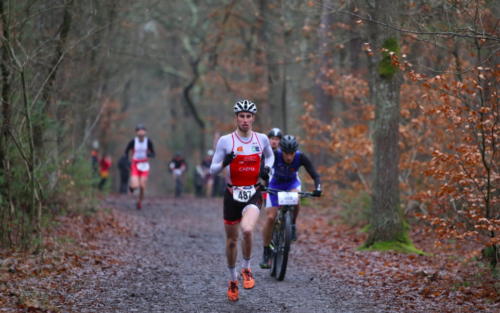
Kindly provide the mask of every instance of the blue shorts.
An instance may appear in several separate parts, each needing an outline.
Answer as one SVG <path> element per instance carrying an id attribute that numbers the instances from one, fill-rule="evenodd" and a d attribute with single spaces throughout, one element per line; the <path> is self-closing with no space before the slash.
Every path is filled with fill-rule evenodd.
<path id="1" fill-rule="evenodd" d="M 297 190 L 301 191 L 301 182 L 299 178 L 296 179 L 288 182 L 281 182 L 277 181 L 272 178 L 271 179 L 269 183 L 269 188 L 282 190 L 289 191 L 293 189 L 297 189 Z M 266 205 L 266 209 L 269 207 L 277 207 L 279 206 L 278 201 L 278 197 L 277 195 L 269 194 L 267 198 Z"/>

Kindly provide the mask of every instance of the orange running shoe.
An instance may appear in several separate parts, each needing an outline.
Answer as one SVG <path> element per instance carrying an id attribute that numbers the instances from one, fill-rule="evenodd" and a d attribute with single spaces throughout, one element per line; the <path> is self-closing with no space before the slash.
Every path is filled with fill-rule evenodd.
<path id="1" fill-rule="evenodd" d="M 228 299 L 231 301 L 237 301 L 239 296 L 238 287 L 238 281 L 231 281 L 229 282 L 228 293 Z"/>
<path id="2" fill-rule="evenodd" d="M 255 281 L 252 276 L 251 270 L 249 269 L 243 269 L 242 271 L 244 288 L 246 289 L 250 289 L 254 287 L 255 285 Z"/>

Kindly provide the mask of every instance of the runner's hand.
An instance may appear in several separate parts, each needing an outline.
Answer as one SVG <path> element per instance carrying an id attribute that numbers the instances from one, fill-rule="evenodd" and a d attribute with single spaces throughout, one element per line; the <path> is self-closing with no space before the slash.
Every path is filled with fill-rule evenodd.
<path id="1" fill-rule="evenodd" d="M 266 167 L 260 171 L 260 175 L 259 175 L 261 179 L 263 179 L 265 181 L 269 180 L 269 174 L 271 170 L 270 167 Z"/>
<path id="2" fill-rule="evenodd" d="M 321 190 L 314 190 L 311 195 L 314 197 L 320 197 L 322 194 Z"/>
<path id="3" fill-rule="evenodd" d="M 223 167 L 229 166 L 228 165 L 232 162 L 235 157 L 234 151 L 233 150 L 230 154 L 226 154 L 223 161 Z"/>

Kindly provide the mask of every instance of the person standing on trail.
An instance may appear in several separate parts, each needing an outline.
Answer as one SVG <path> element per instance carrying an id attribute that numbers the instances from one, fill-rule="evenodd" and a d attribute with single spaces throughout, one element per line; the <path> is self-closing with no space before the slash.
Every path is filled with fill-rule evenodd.
<path id="1" fill-rule="evenodd" d="M 119 169 L 120 173 L 120 193 L 122 194 L 126 194 L 127 192 L 128 183 L 130 176 L 131 165 L 129 159 L 128 161 L 128 156 L 124 155 L 120 160 L 118 164 Z"/>
<path id="2" fill-rule="evenodd" d="M 131 175 L 130 184 L 130 191 L 133 195 L 135 189 L 140 188 L 139 199 L 137 206 L 138 210 L 142 209 L 142 201 L 143 199 L 150 168 L 148 158 L 155 158 L 155 153 L 153 143 L 146 136 L 147 131 L 145 125 L 139 124 L 136 128 L 136 137 L 129 142 L 125 151 L 125 156 L 128 158 L 129 151 L 132 151 Z"/>
<path id="3" fill-rule="evenodd" d="M 183 192 L 184 180 L 184 173 L 187 169 L 187 163 L 182 155 L 181 151 L 176 151 L 174 155 L 174 157 L 171 161 L 169 165 L 169 167 L 173 174 L 173 180 L 175 184 L 175 197 L 181 197 Z"/>
<path id="4" fill-rule="evenodd" d="M 207 198 L 212 197 L 213 193 L 214 177 L 210 173 L 210 168 L 212 163 L 214 152 L 213 148 L 207 151 L 207 155 L 203 161 L 202 161 L 201 165 L 205 173 L 204 178 L 204 182 L 206 189 L 206 196 Z"/>
<path id="5" fill-rule="evenodd" d="M 242 246 L 243 262 L 242 266 L 243 284 L 245 289 L 252 289 L 255 285 L 255 281 L 252 276 L 250 266 L 253 244 L 253 231 L 259 216 L 262 203 L 261 187 L 259 183 L 259 177 L 265 180 L 269 179 L 269 174 L 274 161 L 274 155 L 267 136 L 263 134 L 252 132 L 252 125 L 255 120 L 257 109 L 255 104 L 247 100 L 242 100 L 235 103 L 234 110 L 237 127 L 236 131 L 219 139 L 210 169 L 212 175 L 220 174 L 227 166 L 229 182 L 226 186 L 223 203 L 223 218 L 226 235 L 226 255 L 230 277 L 228 292 L 228 298 L 232 301 L 237 301 L 239 296 L 238 287 L 238 274 L 236 270 L 237 252 L 237 246 L 240 227 L 243 235 Z M 262 154 L 266 156 L 265 167 L 261 169 Z"/>

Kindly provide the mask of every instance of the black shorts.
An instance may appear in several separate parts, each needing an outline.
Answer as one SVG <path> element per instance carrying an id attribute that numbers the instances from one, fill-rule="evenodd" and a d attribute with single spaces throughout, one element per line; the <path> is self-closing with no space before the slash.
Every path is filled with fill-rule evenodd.
<path id="1" fill-rule="evenodd" d="M 239 223 L 242 218 L 242 213 L 244 209 L 250 205 L 256 206 L 260 211 L 262 204 L 262 195 L 260 186 L 255 186 L 256 191 L 254 195 L 246 203 L 235 201 L 233 197 L 233 192 L 232 188 L 228 185 L 225 189 L 224 199 L 223 206 L 224 223 L 229 225 L 233 225 Z"/>

